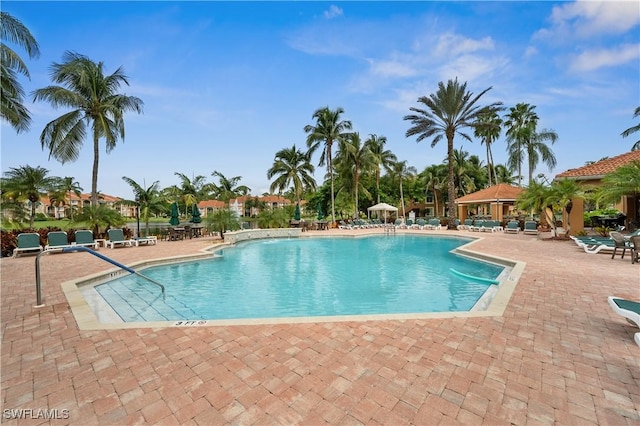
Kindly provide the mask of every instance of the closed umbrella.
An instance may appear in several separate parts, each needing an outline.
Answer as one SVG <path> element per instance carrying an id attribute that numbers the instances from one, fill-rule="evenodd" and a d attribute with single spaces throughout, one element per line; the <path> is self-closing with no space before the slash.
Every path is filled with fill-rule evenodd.
<path id="1" fill-rule="evenodd" d="M 322 207 L 320 203 L 318 203 L 317 208 L 317 218 L 318 220 L 322 220 L 323 218 L 323 214 Z"/>
<path id="2" fill-rule="evenodd" d="M 192 211 L 192 215 L 191 222 L 194 223 L 201 223 L 202 219 L 201 218 L 200 212 L 196 203 L 194 203 L 193 206 Z"/>
<path id="3" fill-rule="evenodd" d="M 177 203 L 174 202 L 171 206 L 171 210 L 170 219 L 169 223 L 173 226 L 175 226 L 179 224 L 180 223 Z"/>
<path id="4" fill-rule="evenodd" d="M 300 208 L 299 204 L 296 204 L 296 206 L 294 214 L 294 220 L 299 221 L 301 219 L 301 215 Z"/>

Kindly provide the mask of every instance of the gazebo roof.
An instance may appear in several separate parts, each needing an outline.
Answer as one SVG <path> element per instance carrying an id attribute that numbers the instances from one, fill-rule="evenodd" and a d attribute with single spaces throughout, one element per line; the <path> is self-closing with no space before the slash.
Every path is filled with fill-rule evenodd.
<path id="1" fill-rule="evenodd" d="M 467 204 L 490 203 L 498 201 L 514 201 L 523 190 L 523 188 L 502 183 L 479 191 L 466 195 L 455 200 L 456 204 Z"/>
<path id="2" fill-rule="evenodd" d="M 619 167 L 624 166 L 634 161 L 640 161 L 640 150 L 636 150 L 610 158 L 605 159 L 577 168 L 568 170 L 557 175 L 556 175 L 555 179 L 567 178 L 572 179 L 598 179 L 605 175 L 616 171 Z"/>

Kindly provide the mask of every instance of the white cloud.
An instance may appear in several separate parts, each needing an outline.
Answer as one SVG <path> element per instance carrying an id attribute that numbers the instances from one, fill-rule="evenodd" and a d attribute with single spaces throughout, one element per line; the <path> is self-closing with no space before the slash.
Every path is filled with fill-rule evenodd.
<path id="1" fill-rule="evenodd" d="M 569 67 L 571 71 L 578 72 L 591 71 L 600 68 L 620 65 L 632 61 L 637 61 L 640 57 L 640 44 L 626 44 L 615 48 L 609 49 L 602 49 L 586 51 L 574 57 Z"/>
<path id="2" fill-rule="evenodd" d="M 323 12 L 323 16 L 327 19 L 332 19 L 336 17 L 341 16 L 343 15 L 343 11 L 340 7 L 333 5 L 331 5 L 328 10 L 327 10 Z"/>
<path id="3" fill-rule="evenodd" d="M 448 33 L 439 37 L 435 50 L 436 55 L 441 56 L 453 56 L 476 52 L 480 50 L 492 50 L 495 48 L 494 43 L 491 37 L 487 37 L 477 40 L 467 38 L 457 34 Z"/>
<path id="4" fill-rule="evenodd" d="M 640 5 L 635 1 L 614 1 L 610 2 L 600 1 L 579 1 L 558 6 L 554 6 L 550 17 L 551 27 L 543 29 L 537 32 L 534 37 L 546 39 L 553 38 L 568 38 L 573 39 L 575 35 L 580 38 L 587 38 L 603 34 L 621 34 L 640 24 Z"/>

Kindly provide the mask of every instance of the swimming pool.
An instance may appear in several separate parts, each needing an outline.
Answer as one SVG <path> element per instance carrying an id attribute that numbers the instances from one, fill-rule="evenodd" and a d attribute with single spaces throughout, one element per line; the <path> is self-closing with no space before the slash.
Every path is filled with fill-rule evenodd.
<path id="1" fill-rule="evenodd" d="M 486 279 L 496 279 L 504 270 L 505 266 L 479 261 L 455 254 L 450 251 L 472 240 L 469 238 L 407 235 L 358 237 L 269 239 L 241 243 L 218 251 L 219 256 L 210 259 L 148 268 L 143 274 L 165 285 L 167 295 L 163 300 L 157 287 L 134 275 L 125 276 L 94 287 L 124 322 L 338 316 L 469 311 L 486 292 L 490 284 L 451 273 L 451 269 Z"/>

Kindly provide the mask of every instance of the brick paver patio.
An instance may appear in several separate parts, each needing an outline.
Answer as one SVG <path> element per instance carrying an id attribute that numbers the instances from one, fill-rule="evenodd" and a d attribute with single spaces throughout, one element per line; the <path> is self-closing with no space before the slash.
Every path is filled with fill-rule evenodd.
<path id="1" fill-rule="evenodd" d="M 84 252 L 43 256 L 42 283 L 45 306 L 36 309 L 34 256 L 1 260 L 2 334 L 2 424 L 228 424 L 311 425 L 492 424 L 640 425 L 640 349 L 632 340 L 638 330 L 610 310 L 606 296 L 615 295 L 640 300 L 640 265 L 606 254 L 588 255 L 570 241 L 542 241 L 533 236 L 459 232 L 483 238 L 472 249 L 528 263 L 503 316 L 497 317 L 229 326 L 80 331 L 59 285 L 64 281 L 112 268 Z M 100 252 L 124 263 L 196 252 L 214 243 L 210 237 L 177 242 L 159 242 L 157 246 L 109 249 Z"/>

